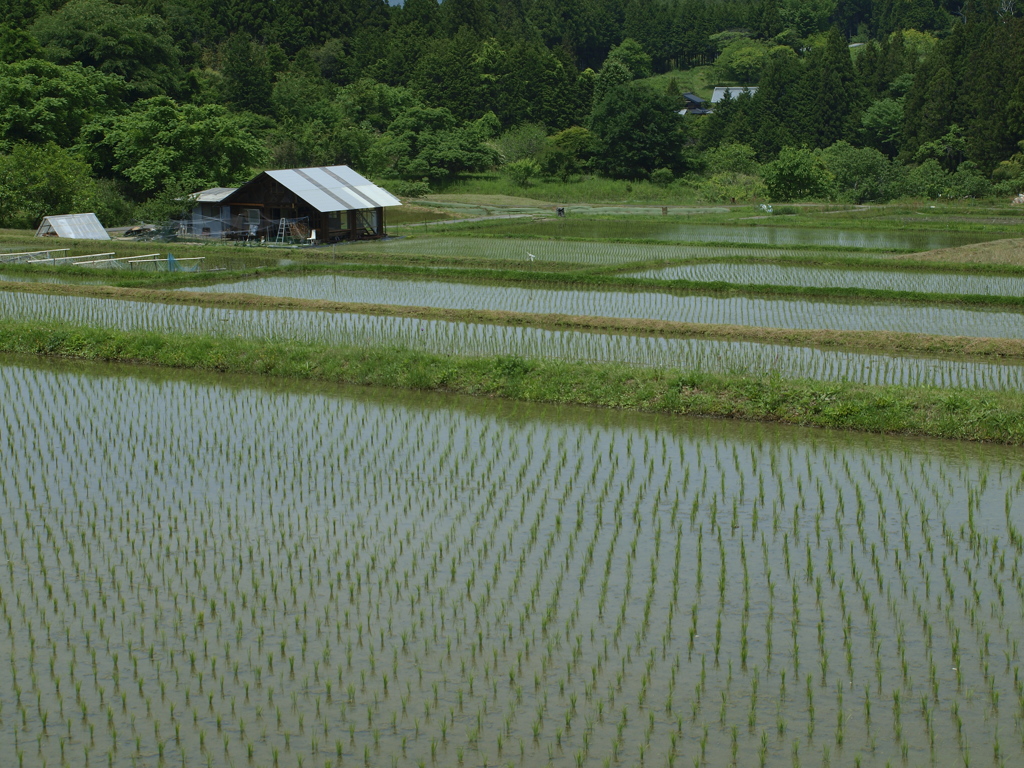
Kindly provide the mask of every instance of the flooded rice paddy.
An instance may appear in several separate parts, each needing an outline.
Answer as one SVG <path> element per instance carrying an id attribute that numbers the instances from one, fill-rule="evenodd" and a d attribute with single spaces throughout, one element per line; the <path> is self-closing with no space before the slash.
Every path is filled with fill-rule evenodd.
<path id="1" fill-rule="evenodd" d="M 0 370 L 6 465 L 0 476 L 0 604 L 6 636 L 0 674 L 0 744 L 5 764 L 33 766 L 430 766 L 1019 765 L 1024 759 L 1024 681 L 1020 674 L 1024 600 L 1024 463 L 1019 450 L 728 423 L 349 390 L 261 386 L 256 382 L 3 361 Z"/>
<path id="2" fill-rule="evenodd" d="M 723 298 L 638 291 L 602 291 L 463 284 L 438 281 L 413 281 L 326 275 L 266 278 L 191 289 L 206 292 L 235 292 L 306 299 L 468 309 L 480 309 L 593 316 L 802 329 L 894 331 L 943 335 L 1006 338 L 1024 338 L 1024 313 L 914 305 L 851 303 L 734 297 Z"/>
<path id="3" fill-rule="evenodd" d="M 352 244 L 331 248 L 332 255 L 342 260 L 349 253 L 374 253 L 401 256 L 416 256 L 445 258 L 466 257 L 511 261 L 542 268 L 547 263 L 574 263 L 598 266 L 624 264 L 640 261 L 705 258 L 723 258 L 731 256 L 755 257 L 826 255 L 824 250 L 818 252 L 799 249 L 765 248 L 742 246 L 688 245 L 593 242 L 583 242 L 543 239 L 518 239 L 461 237 L 421 237 Z M 833 256 L 843 254 L 842 250 L 830 251 L 826 254 Z M 850 255 L 864 255 L 858 251 L 849 251 Z"/>
<path id="4" fill-rule="evenodd" d="M 0 314 L 14 319 L 136 330 L 367 347 L 389 346 L 447 355 L 476 356 L 511 355 L 522 357 L 612 363 L 762 376 L 773 373 L 788 377 L 864 383 L 1016 390 L 1024 388 L 1024 366 L 937 358 L 897 356 L 756 343 L 638 336 L 355 314 L 282 310 L 239 310 L 74 297 L 0 293 Z"/>
<path id="5" fill-rule="evenodd" d="M 883 230 L 797 227 L 792 226 L 695 224 L 680 221 L 609 219 L 576 218 L 535 222 L 507 222 L 493 227 L 509 234 L 596 239 L 637 239 L 669 241 L 723 243 L 770 246 L 813 246 L 896 250 L 908 252 L 917 252 L 965 245 L 1018 236 L 1021 228 L 1007 227 L 1007 232 L 971 232 L 901 229 L 895 227 Z"/>
<path id="6" fill-rule="evenodd" d="M 634 273 L 632 277 L 666 280 L 680 280 L 709 282 L 720 281 L 732 283 L 831 288 L 861 288 L 879 290 L 978 295 L 1024 296 L 1024 277 L 993 277 L 981 275 L 832 269 L 773 265 L 714 263 L 683 265 Z"/>

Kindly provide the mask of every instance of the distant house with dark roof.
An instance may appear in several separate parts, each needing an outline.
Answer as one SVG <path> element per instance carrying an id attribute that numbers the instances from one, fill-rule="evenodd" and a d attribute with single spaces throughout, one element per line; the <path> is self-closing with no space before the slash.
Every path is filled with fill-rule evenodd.
<path id="1" fill-rule="evenodd" d="M 678 112 L 682 115 L 698 115 L 709 114 L 711 110 L 708 107 L 706 100 L 696 94 L 690 92 L 682 94 L 685 101 L 685 107 Z"/>
<path id="2" fill-rule="evenodd" d="M 346 166 L 272 170 L 263 172 L 238 188 L 216 188 L 196 193 L 197 206 L 192 215 L 192 234 L 264 241 L 312 241 L 323 242 L 382 237 L 385 233 L 385 208 L 402 205 L 397 198 Z"/>

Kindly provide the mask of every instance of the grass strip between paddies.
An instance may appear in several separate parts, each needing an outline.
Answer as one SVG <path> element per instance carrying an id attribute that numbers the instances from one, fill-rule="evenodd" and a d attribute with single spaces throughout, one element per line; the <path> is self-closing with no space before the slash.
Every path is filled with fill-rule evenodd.
<path id="1" fill-rule="evenodd" d="M 0 283 L 0 291 L 197 306 L 212 308 L 253 310 L 292 310 L 400 317 L 463 323 L 474 323 L 678 338 L 692 338 L 750 342 L 893 354 L 953 356 L 971 360 L 1017 362 L 1024 361 L 1024 340 L 933 335 L 882 331 L 816 330 L 713 324 L 687 323 L 658 320 L 489 310 L 339 302 L 248 294 L 157 290 L 108 286 L 23 283 Z"/>
<path id="2" fill-rule="evenodd" d="M 879 433 L 915 435 L 1024 445 L 1024 394 L 889 386 L 885 387 L 756 376 L 639 368 L 625 365 L 538 360 L 504 356 L 470 358 L 432 354 L 393 347 L 355 348 L 302 343 L 93 328 L 54 323 L 30 323 L 0 319 L 0 352 L 156 365 L 174 368 L 252 374 L 353 384 L 442 391 L 531 402 L 559 403 L 635 410 L 644 412 L 767 421 Z"/>

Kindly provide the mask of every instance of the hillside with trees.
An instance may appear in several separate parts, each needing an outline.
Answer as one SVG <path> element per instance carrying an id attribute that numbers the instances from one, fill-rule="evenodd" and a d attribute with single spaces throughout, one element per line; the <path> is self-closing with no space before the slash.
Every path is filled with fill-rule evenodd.
<path id="1" fill-rule="evenodd" d="M 588 175 L 652 182 L 709 201 L 763 194 L 774 200 L 809 198 L 866 201 L 914 197 L 1012 195 L 1024 188 L 1024 16 L 1014 0 L 627 0 L 409 0 L 397 7 L 380 0 L 69 0 L 0 0 L 0 189 L 0 226 L 33 226 L 43 214 L 92 209 L 108 224 L 162 215 L 186 194 L 205 187 L 236 184 L 261 168 L 345 163 L 403 195 L 442 189 L 466 174 L 497 171 L 519 188 L 545 177 L 570 181 Z M 717 104 L 711 115 L 679 115 L 685 103 L 679 75 L 700 70 L 711 83 L 758 87 Z"/>

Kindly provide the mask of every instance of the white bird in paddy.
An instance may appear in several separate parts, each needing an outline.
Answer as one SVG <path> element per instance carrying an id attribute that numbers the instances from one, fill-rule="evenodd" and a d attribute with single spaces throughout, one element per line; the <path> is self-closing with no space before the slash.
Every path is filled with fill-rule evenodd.
<path id="1" fill-rule="evenodd" d="M 532 262 L 536 259 L 535 255 L 529 252 L 527 252 L 527 256 L 528 255 L 531 262 Z"/>

